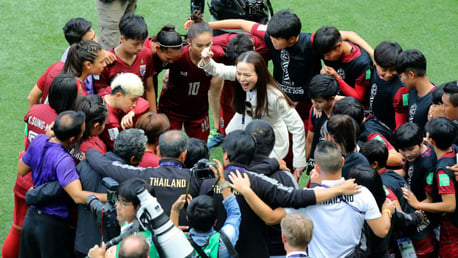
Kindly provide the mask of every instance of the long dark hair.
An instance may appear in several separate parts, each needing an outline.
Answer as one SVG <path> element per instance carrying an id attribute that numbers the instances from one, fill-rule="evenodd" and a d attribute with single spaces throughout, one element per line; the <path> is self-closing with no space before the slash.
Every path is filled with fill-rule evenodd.
<path id="1" fill-rule="evenodd" d="M 78 92 L 78 88 L 77 79 L 74 75 L 66 73 L 62 73 L 55 78 L 51 84 L 48 95 L 48 102 L 51 108 L 55 110 L 57 114 L 67 110 L 71 110 L 74 104 L 77 97 Z"/>
<path id="2" fill-rule="evenodd" d="M 384 190 L 382 180 L 380 176 L 377 171 L 376 171 L 370 167 L 362 165 L 358 165 L 352 169 L 349 174 L 349 178 L 354 178 L 356 184 L 364 186 L 371 192 L 375 199 L 379 210 L 381 210 L 383 204 L 386 198 L 386 194 Z"/>
<path id="3" fill-rule="evenodd" d="M 103 101 L 101 97 L 97 95 L 89 95 L 87 96 L 80 96 L 76 99 L 74 110 L 77 111 L 81 111 L 85 113 L 86 117 L 86 129 L 83 134 L 82 141 L 86 140 L 91 136 L 90 133 L 92 130 L 94 124 L 98 123 L 102 124 L 106 121 L 108 113 L 107 107 L 105 106 Z"/>
<path id="4" fill-rule="evenodd" d="M 264 60 L 258 52 L 254 51 L 248 51 L 241 54 L 237 59 L 236 64 L 243 62 L 253 64 L 258 78 L 255 87 L 257 91 L 257 104 L 256 109 L 253 114 L 253 118 L 257 119 L 261 118 L 264 111 L 268 116 L 269 112 L 268 107 L 267 87 L 272 87 L 278 90 L 282 94 L 289 105 L 293 107 L 293 103 L 289 97 L 283 92 L 269 72 L 266 65 Z M 246 92 L 242 88 L 239 82 L 236 81 L 237 86 L 234 91 L 233 106 L 234 110 L 239 113 L 244 114 L 245 112 L 245 106 Z"/>
<path id="5" fill-rule="evenodd" d="M 102 50 L 102 48 L 100 44 L 94 41 L 90 40 L 84 40 L 79 43 L 75 43 L 70 47 L 63 71 L 65 73 L 71 73 L 78 77 L 82 75 L 84 67 L 84 62 L 88 61 L 92 64 L 96 60 Z"/>

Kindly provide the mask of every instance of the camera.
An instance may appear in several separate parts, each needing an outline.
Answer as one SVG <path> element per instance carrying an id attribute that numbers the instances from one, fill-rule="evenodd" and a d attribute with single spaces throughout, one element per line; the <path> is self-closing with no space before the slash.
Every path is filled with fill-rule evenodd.
<path id="1" fill-rule="evenodd" d="M 213 172 L 210 168 L 210 166 L 217 168 L 217 164 L 214 162 L 210 161 L 206 159 L 200 159 L 191 169 L 192 174 L 198 179 L 201 180 L 213 178 L 215 178 L 215 176 Z"/>
<path id="2" fill-rule="evenodd" d="M 191 257 L 194 251 L 193 248 L 182 231 L 176 227 L 165 213 L 155 197 L 153 197 L 142 185 L 136 192 L 138 199 L 140 200 L 141 206 L 136 214 L 138 221 L 142 227 L 149 230 L 157 240 L 158 246 L 158 250 L 160 253 L 160 257 Z"/>
<path id="3" fill-rule="evenodd" d="M 107 203 L 103 205 L 96 196 L 92 195 L 89 196 L 86 205 L 91 212 L 96 216 L 97 220 L 97 225 L 101 227 L 103 226 L 102 231 L 102 239 L 109 240 L 119 235 L 120 231 L 120 228 L 117 220 L 117 216 L 115 204 L 117 200 L 117 192 L 119 185 L 115 180 L 110 177 L 106 177 L 102 179 L 103 184 L 107 189 Z"/>

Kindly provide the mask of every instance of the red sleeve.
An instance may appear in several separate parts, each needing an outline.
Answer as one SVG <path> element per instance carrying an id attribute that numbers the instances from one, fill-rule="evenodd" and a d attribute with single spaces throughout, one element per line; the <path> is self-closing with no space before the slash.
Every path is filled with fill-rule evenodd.
<path id="1" fill-rule="evenodd" d="M 393 107 L 395 111 L 395 115 L 396 129 L 407 121 L 408 115 L 408 99 L 409 89 L 405 87 L 401 87 L 396 93 L 393 99 Z"/>
<path id="2" fill-rule="evenodd" d="M 52 67 L 54 66 L 52 64 L 39 79 L 36 84 L 37 84 L 38 88 L 42 91 L 44 91 L 44 89 L 46 81 L 47 75 Z"/>
<path id="3" fill-rule="evenodd" d="M 76 79 L 78 87 L 78 91 L 81 90 L 81 96 L 88 96 L 88 94 L 86 90 L 86 88 L 83 82 L 82 82 L 78 79 Z"/>
<path id="4" fill-rule="evenodd" d="M 107 65 L 100 75 L 94 75 L 94 79 L 93 84 L 96 91 L 99 92 L 105 88 L 109 87 L 108 79 L 109 75 L 109 68 Z"/>
<path id="5" fill-rule="evenodd" d="M 266 32 L 266 30 L 267 26 L 259 23 L 254 24 L 251 29 L 251 34 L 262 39 L 264 39 Z"/>
<path id="6" fill-rule="evenodd" d="M 392 190 L 384 185 L 384 188 L 386 195 L 387 198 L 392 201 L 398 200 L 397 196 L 396 196 Z"/>
<path id="7" fill-rule="evenodd" d="M 313 111 L 313 105 L 312 105 L 309 112 L 309 116 L 307 120 L 308 126 L 308 131 L 313 132 L 315 132 L 315 129 L 313 124 L 311 120 Z"/>
<path id="8" fill-rule="evenodd" d="M 384 143 L 388 150 L 389 151 L 393 149 L 395 149 L 394 148 L 386 138 L 382 135 L 378 133 L 373 133 L 369 134 L 367 141 L 376 140 L 378 140 Z"/>
<path id="9" fill-rule="evenodd" d="M 430 172 L 427 176 L 426 179 L 425 186 L 424 188 L 426 193 L 432 194 L 433 188 L 432 186 L 433 182 L 434 172 Z"/>
<path id="10" fill-rule="evenodd" d="M 355 98 L 362 103 L 368 87 L 370 84 L 370 78 L 366 78 L 366 73 L 368 72 L 363 72 L 355 81 L 355 83 L 354 88 L 349 85 L 340 77 L 338 79 L 339 87 L 345 95 L 346 96 L 354 97 Z"/>
<path id="11" fill-rule="evenodd" d="M 135 116 L 139 116 L 145 113 L 149 108 L 149 102 L 143 98 L 141 97 L 137 99 L 136 104 L 136 105 L 133 110 L 135 114 Z"/>
<path id="12" fill-rule="evenodd" d="M 455 194 L 455 183 L 444 170 L 440 169 L 439 169 L 436 175 L 437 179 L 438 189 L 438 193 L 441 194 Z"/>

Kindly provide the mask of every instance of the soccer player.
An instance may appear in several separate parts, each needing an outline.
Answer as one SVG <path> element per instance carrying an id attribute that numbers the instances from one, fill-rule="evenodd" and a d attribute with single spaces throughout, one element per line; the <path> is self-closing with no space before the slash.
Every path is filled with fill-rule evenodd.
<path id="1" fill-rule="evenodd" d="M 412 122 L 408 122 L 400 126 L 395 132 L 395 140 L 400 153 L 405 158 L 405 163 L 402 171 L 406 180 L 407 185 L 419 201 L 422 201 L 426 199 L 425 189 L 426 175 L 434 168 L 436 161 L 436 154 L 427 142 L 423 142 L 423 136 L 422 131 L 418 125 Z M 434 253 L 437 243 L 434 234 L 433 229 L 437 227 L 438 223 L 435 217 L 428 214 L 426 215 L 430 218 L 425 223 L 425 224 L 410 233 L 410 236 L 416 252 L 418 256 L 426 256 L 431 255 Z"/>
<path id="2" fill-rule="evenodd" d="M 152 54 L 151 49 L 143 47 L 148 34 L 147 26 L 143 17 L 133 14 L 126 14 L 121 20 L 119 24 L 119 29 L 121 33 L 121 44 L 109 51 L 116 55 L 116 61 L 106 67 L 100 75 L 95 77 L 94 85 L 99 95 L 109 94 L 110 90 L 109 86 L 116 76 L 121 73 L 132 73 L 141 78 L 144 86 L 144 98 L 148 101 L 150 111 L 156 112 L 156 94 L 154 88 L 152 76 L 153 72 Z"/>
<path id="3" fill-rule="evenodd" d="M 182 51 L 182 55 L 169 66 L 169 81 L 163 87 L 159 102 L 159 111 L 166 114 L 170 122 L 170 129 L 176 129 L 180 130 L 184 127 L 185 131 L 189 137 L 194 137 L 206 141 L 210 131 L 208 112 L 210 104 L 216 124 L 218 120 L 220 108 L 219 101 L 222 83 L 221 78 L 213 77 L 197 67 L 197 63 L 201 60 L 201 53 L 203 49 L 210 46 L 213 38 L 211 27 L 205 22 L 201 22 L 202 20 L 198 13 L 192 17 L 197 21 L 191 25 L 187 32 L 189 45 L 185 46 Z M 212 51 L 216 60 L 221 61 L 224 56 L 223 50 L 219 47 L 213 46 Z"/>
<path id="4" fill-rule="evenodd" d="M 173 63 L 175 59 L 179 58 L 182 53 L 183 41 L 180 34 L 175 31 L 175 27 L 172 25 L 166 25 L 154 36 L 146 39 L 144 47 L 152 50 L 153 56 L 153 66 L 154 70 L 153 75 L 153 82 L 156 95 L 158 97 L 158 74 L 165 69 L 168 69 L 170 63 Z"/>
<path id="5" fill-rule="evenodd" d="M 122 73 L 115 78 L 111 83 L 111 93 L 103 96 L 104 102 L 106 103 L 108 110 L 108 117 L 105 128 L 100 137 L 104 141 L 107 146 L 107 150 L 112 150 L 114 146 L 114 142 L 119 132 L 126 128 L 132 127 L 134 123 L 133 118 L 142 114 L 148 110 L 148 104 L 144 99 L 140 98 L 143 94 L 143 84 L 141 80 L 137 75 L 130 73 Z"/>
<path id="6" fill-rule="evenodd" d="M 436 118 L 426 123 L 426 138 L 433 148 L 438 158 L 433 170 L 427 175 L 425 189 L 426 199 L 420 202 L 417 199 L 414 194 L 404 187 L 404 194 L 410 205 L 416 209 L 420 209 L 434 213 L 440 213 L 440 238 L 438 250 L 438 257 L 452 257 L 456 255 L 458 251 L 458 247 L 456 243 L 458 242 L 458 214 L 456 210 L 457 184 L 453 172 L 445 167 L 456 164 L 456 148 L 453 144 L 456 134 L 456 125 L 450 120 L 446 118 Z"/>
<path id="7" fill-rule="evenodd" d="M 442 96 L 443 106 L 444 112 L 449 119 L 453 121 L 457 121 L 458 119 L 458 81 L 451 81 L 453 82 L 446 83 L 444 87 L 444 93 Z"/>
<path id="8" fill-rule="evenodd" d="M 323 124 L 331 116 L 334 107 L 335 99 L 339 89 L 337 80 L 335 80 L 332 76 L 320 74 L 314 76 L 311 81 L 309 86 L 308 93 L 312 101 L 312 106 L 310 109 L 310 114 L 308 120 L 306 143 L 306 156 L 308 163 L 307 171 L 310 172 L 314 165 L 313 155 L 316 146 L 320 140 L 321 136 L 320 132 Z M 316 115 L 319 111 L 320 116 Z"/>
<path id="9" fill-rule="evenodd" d="M 403 83 L 401 82 L 400 77 L 396 72 L 396 63 L 397 57 L 402 51 L 401 46 L 396 42 L 383 41 L 377 45 L 374 51 L 374 60 L 375 66 L 371 72 L 369 108 L 372 112 L 373 116 L 389 127 L 393 131 L 407 121 L 408 92 L 408 88 L 404 87 Z M 390 102 L 390 106 L 386 104 Z"/>
<path id="10" fill-rule="evenodd" d="M 430 82 L 426 74 L 426 67 L 427 65 L 425 56 L 418 50 L 413 49 L 401 52 L 398 56 L 396 64 L 396 70 L 405 86 L 409 89 L 408 112 L 408 121 L 416 123 L 423 129 L 423 128 L 427 121 L 427 116 L 429 108 L 432 102 L 431 95 L 432 90 L 436 88 L 434 84 Z"/>
<path id="11" fill-rule="evenodd" d="M 73 44 L 69 51 L 66 62 L 64 63 L 60 61 L 53 64 L 47 70 L 40 78 L 29 94 L 27 98 L 30 107 L 38 103 L 45 104 L 49 88 L 52 82 L 57 75 L 61 73 L 71 73 L 77 77 L 78 89 L 81 95 L 86 96 L 87 94 L 85 86 L 83 82 L 89 75 L 94 74 L 96 75 L 101 73 L 104 69 L 106 65 L 105 60 L 105 52 L 97 42 L 89 40 L 84 40 L 79 43 Z"/>
<path id="12" fill-rule="evenodd" d="M 321 73 L 330 75 L 338 81 L 341 92 L 346 96 L 350 96 L 355 98 L 365 105 L 367 92 L 369 88 L 371 75 L 372 61 L 368 53 L 361 47 L 349 41 L 344 41 L 338 29 L 331 26 L 323 26 L 314 34 L 313 41 L 313 48 L 324 61 L 325 65 L 322 69 Z"/>
<path id="13" fill-rule="evenodd" d="M 288 10 L 281 10 L 271 17 L 270 22 L 266 25 L 246 20 L 240 19 L 233 19 L 210 22 L 210 25 L 215 29 L 241 29 L 258 37 L 264 40 L 270 52 L 273 64 L 273 76 L 281 88 L 296 105 L 296 109 L 306 125 L 311 105 L 311 101 L 307 94 L 308 84 L 314 75 L 319 74 L 321 66 L 319 58 L 314 52 L 312 48 L 312 34 L 301 32 L 301 21 L 297 15 Z M 351 40 L 371 49 L 369 45 L 357 35 L 352 32 L 342 31 L 343 38 Z"/>

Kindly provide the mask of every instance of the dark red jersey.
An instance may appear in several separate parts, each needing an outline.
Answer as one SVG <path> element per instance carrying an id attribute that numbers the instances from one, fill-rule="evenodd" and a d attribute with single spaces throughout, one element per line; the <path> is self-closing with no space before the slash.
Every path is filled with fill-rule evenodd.
<path id="1" fill-rule="evenodd" d="M 145 151 L 145 154 L 144 154 L 140 163 L 138 166 L 139 167 L 147 168 L 148 167 L 157 167 L 159 164 L 160 159 L 154 152 L 150 151 Z"/>
<path id="2" fill-rule="evenodd" d="M 112 81 L 118 74 L 125 73 L 133 73 L 141 78 L 145 87 L 147 78 L 151 77 L 154 71 L 153 64 L 152 52 L 150 48 L 146 48 L 144 47 L 141 52 L 137 54 L 135 61 L 130 65 L 126 63 L 119 57 L 115 53 L 114 48 L 109 51 L 116 55 L 116 61 L 106 67 L 100 75 L 94 75 L 94 86 L 98 91 L 102 90 L 110 85 Z"/>
<path id="3" fill-rule="evenodd" d="M 42 104 L 47 103 L 48 103 L 47 98 L 49 90 L 50 87 L 56 76 L 57 77 L 63 71 L 64 63 L 60 61 L 58 61 L 49 67 L 46 71 L 39 79 L 37 83 L 38 88 L 43 92 L 40 103 Z M 87 96 L 86 87 L 85 87 L 83 82 L 77 78 L 76 79 L 75 79 L 77 83 L 78 89 L 78 91 L 81 91 L 80 95 L 84 96 Z"/>
<path id="4" fill-rule="evenodd" d="M 164 113 L 170 118 L 175 118 L 185 121 L 192 120 L 196 120 L 205 116 L 208 114 L 208 92 L 210 88 L 210 83 L 212 76 L 208 74 L 203 70 L 197 67 L 191 60 L 189 54 L 189 46 L 185 46 L 180 58 L 170 65 L 169 76 L 169 82 L 163 87 L 159 103 L 159 110 Z M 213 45 L 212 50 L 214 54 L 213 59 L 217 62 L 221 62 L 224 57 L 224 53 L 221 47 Z"/>
<path id="5" fill-rule="evenodd" d="M 47 129 L 50 125 L 57 118 L 57 114 L 55 110 L 51 108 L 48 104 L 37 104 L 32 106 L 27 114 L 25 115 L 24 120 L 28 126 L 26 130 L 27 134 L 25 144 L 26 151 L 30 143 L 34 138 L 36 136 L 40 134 L 45 134 Z"/>

